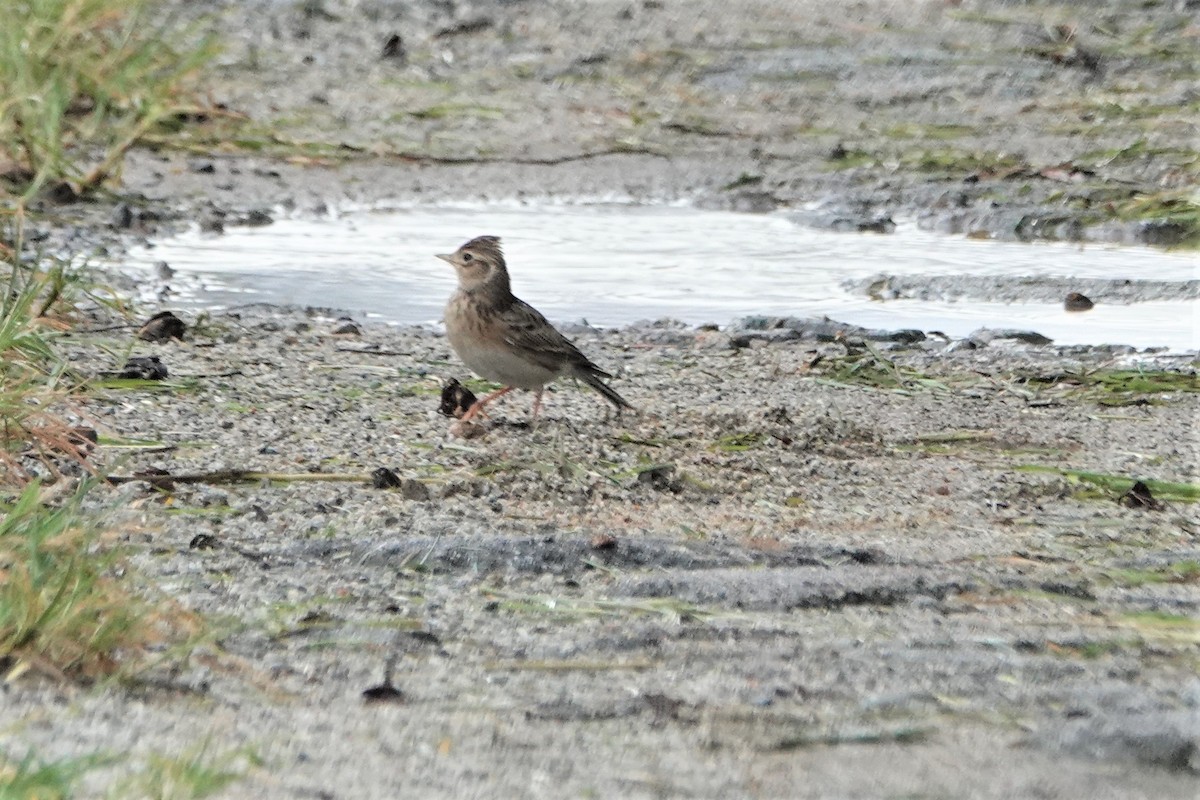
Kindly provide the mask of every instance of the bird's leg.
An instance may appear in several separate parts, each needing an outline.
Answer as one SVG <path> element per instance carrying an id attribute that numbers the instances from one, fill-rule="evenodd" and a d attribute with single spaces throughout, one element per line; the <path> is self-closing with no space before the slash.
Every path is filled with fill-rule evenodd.
<path id="1" fill-rule="evenodd" d="M 483 412 L 485 405 L 512 391 L 516 387 L 507 386 L 489 394 L 483 398 L 478 400 L 465 412 L 461 418 L 462 421 L 468 421 L 473 417 Z"/>
<path id="2" fill-rule="evenodd" d="M 537 390 L 532 412 L 531 423 L 536 426 L 538 415 L 541 407 L 544 389 L 544 388 Z"/>

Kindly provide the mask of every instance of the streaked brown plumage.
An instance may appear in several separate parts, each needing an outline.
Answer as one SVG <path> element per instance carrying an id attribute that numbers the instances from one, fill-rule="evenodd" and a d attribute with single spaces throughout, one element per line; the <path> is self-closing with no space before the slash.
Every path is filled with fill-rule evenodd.
<path id="1" fill-rule="evenodd" d="M 512 294 L 509 277 L 498 236 L 481 236 L 467 242 L 452 254 L 437 255 L 455 267 L 459 286 L 449 300 L 445 312 L 445 322 L 450 343 L 464 363 L 483 378 L 503 384 L 503 388 L 477 401 L 463 417 L 464 422 L 479 413 L 486 404 L 518 387 L 537 392 L 532 414 L 536 418 L 545 386 L 560 376 L 575 377 L 598 391 L 619 410 L 633 407 L 602 380 L 611 376 L 588 359 L 535 309 Z"/>

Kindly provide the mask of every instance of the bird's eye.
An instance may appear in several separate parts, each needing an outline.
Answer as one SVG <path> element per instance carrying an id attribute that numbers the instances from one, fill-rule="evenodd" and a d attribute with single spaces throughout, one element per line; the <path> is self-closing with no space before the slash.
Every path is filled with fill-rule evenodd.
<path id="1" fill-rule="evenodd" d="M 469 253 L 465 253 L 463 256 L 463 260 L 466 262 L 469 262 L 473 260 L 473 256 Z"/>

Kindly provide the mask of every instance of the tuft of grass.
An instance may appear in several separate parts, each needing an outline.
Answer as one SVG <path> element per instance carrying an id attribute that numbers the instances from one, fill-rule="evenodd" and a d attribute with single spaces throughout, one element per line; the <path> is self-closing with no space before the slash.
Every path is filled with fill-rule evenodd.
<path id="1" fill-rule="evenodd" d="M 874 153 L 859 149 L 850 149 L 839 145 L 828 158 L 831 167 L 836 170 L 840 170 L 861 167 L 878 167 L 881 162 L 881 157 Z"/>
<path id="2" fill-rule="evenodd" d="M 1105 656 L 1119 653 L 1126 649 L 1138 646 L 1137 642 L 1128 640 L 1100 639 L 1094 640 L 1063 642 L 1046 642 L 1047 652 L 1062 657 L 1094 660 Z"/>
<path id="3" fill-rule="evenodd" d="M 65 188 L 67 196 L 78 196 L 98 187 L 117 174 L 126 151 L 159 125 L 197 110 L 188 95 L 188 85 L 216 52 L 210 41 L 190 42 L 158 12 L 159 0 L 23 0 L 5 5 L 5 17 L 0 29 L 0 104 L 0 161 L 10 161 L 7 177 L 26 198 L 49 186 Z"/>
<path id="4" fill-rule="evenodd" d="M 845 356 L 823 360 L 812 370 L 824 381 L 834 384 L 865 387 L 904 393 L 916 390 L 949 391 L 948 385 L 917 370 L 897 364 L 868 342 L 864 342 L 859 350 L 857 345 Z"/>
<path id="5" fill-rule="evenodd" d="M 141 771 L 111 788 L 110 797 L 145 797 L 160 800 L 197 800 L 216 794 L 245 777 L 250 768 L 261 766 L 262 760 L 252 748 L 238 748 L 220 753 L 212 753 L 210 739 L 205 739 L 177 756 L 168 756 L 156 753 L 150 755 Z"/>
<path id="6" fill-rule="evenodd" d="M 1045 465 L 1025 464 L 1015 468 L 1027 472 L 1059 474 L 1071 480 L 1090 484 L 1105 492 L 1108 497 L 1113 500 L 1125 493 L 1134 485 L 1135 479 L 1124 476 L 1069 469 Z M 1162 501 L 1185 502 L 1200 502 L 1200 485 L 1194 484 L 1146 479 L 1142 479 L 1155 499 Z"/>
<path id="7" fill-rule="evenodd" d="M 14 247 L 9 260 L 0 259 L 0 486 L 23 483 L 32 476 L 22 461 L 27 457 L 36 458 L 55 478 L 60 474 L 54 463 L 64 456 L 83 463 L 82 443 L 60 413 L 72 388 L 64 363 L 54 351 L 51 336 L 61 321 L 49 316 L 54 308 L 68 301 L 67 291 L 71 281 L 66 264 L 58 262 L 43 271 L 21 261 L 22 242 L 19 233 L 13 237 Z"/>
<path id="8" fill-rule="evenodd" d="M 966 137 L 978 133 L 974 127 L 960 124 L 929 124 L 923 125 L 909 122 L 894 125 L 884 130 L 884 136 L 899 139 L 948 140 Z"/>
<path id="9" fill-rule="evenodd" d="M 1116 585 L 1133 588 L 1153 584 L 1191 584 L 1200 583 L 1200 562 L 1193 560 L 1186 560 L 1155 568 L 1119 568 L 1106 570 L 1104 574 Z"/>
<path id="10" fill-rule="evenodd" d="M 1125 221 L 1134 221 L 1153 226 L 1157 232 L 1153 243 L 1181 249 L 1200 249 L 1200 192 L 1193 191 L 1187 192 L 1178 190 L 1144 194 L 1138 194 L 1115 206 L 1113 213 L 1116 218 Z"/>
<path id="11" fill-rule="evenodd" d="M 407 116 L 423 120 L 439 120 L 451 117 L 472 117 L 495 120 L 505 118 L 505 112 L 501 108 L 472 104 L 443 103 L 425 108 L 406 112 Z"/>
<path id="12" fill-rule="evenodd" d="M 1023 166 L 1023 162 L 1019 157 L 1006 153 L 971 151 L 947 150 L 922 150 L 905 153 L 900 156 L 900 165 L 920 172 L 951 177 L 960 176 L 964 174 L 1005 174 Z"/>
<path id="13" fill-rule="evenodd" d="M 1156 402 L 1161 396 L 1176 393 L 1200 393 L 1200 376 L 1193 372 L 1137 368 L 1133 369 L 1113 369 L 1103 368 L 1099 369 L 1040 376 L 1032 376 L 1025 379 L 1027 383 L 1069 388 L 1072 393 L 1096 401 L 1099 405 L 1115 407 Z"/>
<path id="14" fill-rule="evenodd" d="M 848 744 L 909 744 L 927 741 L 933 732 L 931 728 L 919 727 L 907 727 L 894 730 L 804 733 L 785 737 L 774 743 L 773 750 L 788 751 L 814 747 L 830 747 Z"/>
<path id="15" fill-rule="evenodd" d="M 759 432 L 745 432 L 747 433 L 732 434 L 721 437 L 709 446 L 710 450 L 729 452 L 742 452 L 756 449 L 764 444 L 767 438 L 766 434 Z"/>
<path id="16" fill-rule="evenodd" d="M 1170 643 L 1188 646 L 1200 644 L 1200 621 L 1193 616 L 1157 611 L 1146 611 L 1142 612 L 1129 612 L 1121 615 L 1117 620 L 1118 626 L 1134 630 L 1143 639 L 1157 643 Z"/>
<path id="17" fill-rule="evenodd" d="M 542 595 L 524 595 L 493 590 L 489 590 L 485 594 L 495 598 L 500 609 L 511 612 L 535 615 L 547 615 L 577 619 L 597 617 L 610 617 L 657 616 L 676 624 L 695 622 L 717 617 L 721 612 L 669 597 L 626 600 L 589 599 Z"/>
<path id="18" fill-rule="evenodd" d="M 737 178 L 721 187 L 721 191 L 730 191 L 748 186 L 760 185 L 764 177 L 760 174 L 754 174 L 742 172 Z"/>
<path id="19" fill-rule="evenodd" d="M 891 447 L 897 453 L 917 452 L 930 455 L 954 455 L 960 457 L 976 456 L 990 459 L 996 456 L 1015 457 L 1019 456 L 1028 457 L 1032 455 L 1063 458 L 1068 452 L 1067 448 L 1032 445 L 999 437 L 995 432 L 984 430 L 959 430 L 918 435 Z"/>
<path id="20" fill-rule="evenodd" d="M 262 764 L 261 758 L 250 748 L 244 747 L 217 754 L 210 752 L 210 740 L 206 739 L 175 757 L 152 752 L 137 771 L 109 786 L 105 796 L 111 798 L 154 798 L 158 800 L 196 800 L 216 794 L 244 777 L 249 770 Z M 79 795 L 77 785 L 87 772 L 117 764 L 121 760 L 114 756 L 99 754 L 50 761 L 39 759 L 31 751 L 19 760 L 0 750 L 0 799 L 68 800 Z"/>
<path id="21" fill-rule="evenodd" d="M 93 680 L 138 667 L 150 648 L 195 624 L 181 614 L 171 617 L 132 594 L 126 584 L 113 575 L 118 554 L 101 546 L 100 533 L 81 516 L 80 508 L 87 486 L 60 508 L 45 507 L 39 500 L 40 486 L 37 481 L 29 483 L 13 503 L 0 505 L 0 667 L 12 677 L 31 669 L 61 679 Z"/>
<path id="22" fill-rule="evenodd" d="M 65 800 L 73 796 L 75 785 L 86 772 L 109 763 L 110 759 L 97 755 L 49 761 L 38 759 L 31 751 L 19 760 L 13 758 L 7 753 L 0 751 L 0 799 L 35 798 L 39 800 Z"/>

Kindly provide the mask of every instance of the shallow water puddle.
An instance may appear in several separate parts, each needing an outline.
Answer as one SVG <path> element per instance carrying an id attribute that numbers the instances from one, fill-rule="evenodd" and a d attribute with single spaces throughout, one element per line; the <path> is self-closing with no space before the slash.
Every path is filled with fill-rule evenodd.
<path id="1" fill-rule="evenodd" d="M 420 206 L 356 211 L 325 219 L 285 219 L 260 228 L 230 228 L 223 236 L 191 232 L 136 251 L 128 262 L 143 275 L 162 260 L 176 270 L 165 306 L 218 307 L 260 302 L 328 307 L 395 323 L 436 323 L 455 282 L 451 271 L 432 254 L 451 251 L 473 235 L 502 236 L 515 292 L 555 321 L 586 321 L 603 327 L 671 316 L 692 324 L 729 321 L 750 314 L 825 316 L 866 327 L 935 329 L 959 337 L 981 327 L 1033 329 L 1064 345 L 1113 343 L 1178 350 L 1200 348 L 1200 304 L 1195 300 L 1160 301 L 1121 305 L 1100 302 L 1090 312 L 1069 314 L 1059 302 L 1027 303 L 920 300 L 877 301 L 843 288 L 844 281 L 876 275 L 988 275 L 1182 281 L 1200 277 L 1200 261 L 1192 254 L 1166 253 L 1143 248 L 989 242 L 935 235 L 904 224 L 892 235 L 831 233 L 795 225 L 782 214 L 754 215 L 670 207 L 607 205 Z"/>

